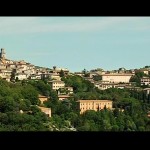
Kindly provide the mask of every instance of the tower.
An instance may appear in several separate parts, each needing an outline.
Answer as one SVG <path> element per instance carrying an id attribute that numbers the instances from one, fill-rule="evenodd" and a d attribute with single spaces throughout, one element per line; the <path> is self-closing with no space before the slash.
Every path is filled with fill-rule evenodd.
<path id="1" fill-rule="evenodd" d="M 3 48 L 1 48 L 0 58 L 0 62 L 4 64 L 6 64 L 5 55 L 5 49 Z"/>
<path id="2" fill-rule="evenodd" d="M 4 61 L 5 57 L 5 49 L 3 48 L 1 48 L 0 59 L 3 59 Z"/>

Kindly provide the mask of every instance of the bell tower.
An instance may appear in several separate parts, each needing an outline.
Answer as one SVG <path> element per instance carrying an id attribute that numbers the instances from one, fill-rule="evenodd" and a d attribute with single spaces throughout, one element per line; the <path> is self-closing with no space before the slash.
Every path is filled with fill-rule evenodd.
<path id="1" fill-rule="evenodd" d="M 0 60 L 4 65 L 6 62 L 5 57 L 6 59 L 5 54 L 5 49 L 3 48 L 1 48 L 0 59 Z"/>
<path id="2" fill-rule="evenodd" d="M 0 58 L 4 60 L 5 58 L 5 49 L 3 48 L 1 48 Z"/>

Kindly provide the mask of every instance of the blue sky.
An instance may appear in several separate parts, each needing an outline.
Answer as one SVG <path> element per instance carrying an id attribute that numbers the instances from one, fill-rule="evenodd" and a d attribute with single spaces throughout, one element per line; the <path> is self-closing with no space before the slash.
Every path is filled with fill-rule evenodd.
<path id="1" fill-rule="evenodd" d="M 24 60 L 31 63 L 35 65 L 52 68 L 53 65 L 60 67 L 67 68 L 72 71 L 80 71 L 84 69 L 90 70 L 97 68 L 102 68 L 105 70 L 110 70 L 117 69 L 121 67 L 124 67 L 128 69 L 140 68 L 146 65 L 150 65 L 150 17 L 0 17 L 0 48 L 6 48 L 6 54 L 8 59 L 17 60 Z"/>

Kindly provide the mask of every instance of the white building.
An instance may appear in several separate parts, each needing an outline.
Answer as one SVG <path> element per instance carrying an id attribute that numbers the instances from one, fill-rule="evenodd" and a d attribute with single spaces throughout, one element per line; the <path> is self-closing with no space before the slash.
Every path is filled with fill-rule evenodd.
<path id="1" fill-rule="evenodd" d="M 150 85 L 150 78 L 148 77 L 145 77 L 141 78 L 141 85 Z"/>
<path id="2" fill-rule="evenodd" d="M 34 79 L 40 80 L 41 79 L 41 75 L 35 74 L 33 74 L 29 76 L 29 79 L 36 80 Z"/>
<path id="3" fill-rule="evenodd" d="M 16 80 L 18 77 L 18 80 L 26 80 L 27 79 L 27 75 L 23 73 L 19 73 L 21 74 L 16 74 L 15 77 Z"/>
<path id="4" fill-rule="evenodd" d="M 119 82 L 125 83 L 129 83 L 130 79 L 134 74 L 121 74 L 117 73 L 119 74 L 106 74 L 102 75 L 102 80 L 105 81 L 109 81 L 111 83 L 121 83 Z"/>

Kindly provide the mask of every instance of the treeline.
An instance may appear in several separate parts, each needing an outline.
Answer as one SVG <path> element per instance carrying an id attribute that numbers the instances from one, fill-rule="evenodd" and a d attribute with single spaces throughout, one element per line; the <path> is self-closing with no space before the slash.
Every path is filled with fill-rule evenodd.
<path id="1" fill-rule="evenodd" d="M 23 81 L 15 83 L 9 83 L 1 79 L 0 80 L 0 131 L 72 131 L 72 127 L 73 128 L 78 131 L 150 131 L 150 118 L 148 118 L 147 113 L 150 110 L 149 95 L 142 91 L 135 91 L 123 89 L 117 89 L 113 88 L 109 89 L 103 91 L 96 88 L 93 84 L 79 76 L 67 76 L 62 78 L 66 85 L 67 86 L 72 86 L 74 90 L 74 94 L 72 94 L 70 98 L 63 101 L 59 101 L 58 98 L 57 91 L 53 91 L 51 87 L 46 80 L 42 81 L 43 80 L 35 81 L 34 80 L 28 81 Z M 80 114 L 77 105 L 76 101 L 80 99 L 107 99 L 113 101 L 113 106 L 114 110 L 109 110 L 105 109 L 97 112 L 93 111 L 88 111 L 81 115 Z M 41 106 L 52 108 L 52 117 L 48 118 L 44 113 L 42 113 L 36 105 L 41 105 L 37 95 L 40 94 L 49 97 L 47 101 Z M 23 113 L 20 113 L 22 109 Z"/>
<path id="2" fill-rule="evenodd" d="M 48 122 L 48 118 L 36 105 L 40 104 L 39 103 L 38 96 L 38 92 L 31 84 L 15 83 L 8 83 L 8 82 L 1 79 L 0 80 L 0 131 L 46 131 L 49 129 L 43 124 L 47 122 Z"/>

